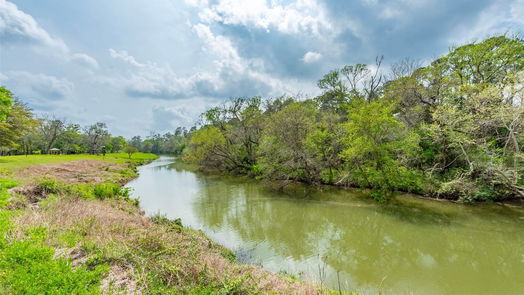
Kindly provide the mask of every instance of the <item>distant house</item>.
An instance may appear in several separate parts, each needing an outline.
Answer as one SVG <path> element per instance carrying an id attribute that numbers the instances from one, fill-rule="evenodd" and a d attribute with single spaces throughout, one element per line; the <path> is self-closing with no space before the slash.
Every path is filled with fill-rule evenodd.
<path id="1" fill-rule="evenodd" d="M 61 150 L 57 148 L 52 148 L 49 150 L 49 154 L 61 154 Z"/>

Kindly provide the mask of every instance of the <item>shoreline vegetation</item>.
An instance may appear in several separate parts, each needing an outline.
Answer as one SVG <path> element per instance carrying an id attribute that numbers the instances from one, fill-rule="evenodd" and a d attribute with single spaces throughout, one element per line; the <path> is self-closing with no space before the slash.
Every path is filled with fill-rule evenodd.
<path id="1" fill-rule="evenodd" d="M 185 228 L 180 220 L 170 220 L 162 216 L 145 217 L 137 202 L 129 197 L 129 191 L 121 186 L 137 176 L 136 167 L 153 161 L 157 156 L 151 154 L 137 153 L 130 159 L 125 153 L 102 156 L 84 155 L 63 156 L 57 155 L 8 156 L 0 158 L 0 231 L 0 293 L 15 294 L 255 294 L 336 294 L 340 293 L 282 275 L 272 273 L 255 266 L 238 263 L 233 253 L 207 238 L 202 232 Z"/>
<path id="2" fill-rule="evenodd" d="M 415 61 L 408 59 L 392 65 L 389 75 L 381 70 L 383 59 L 379 57 L 374 65 L 354 64 L 331 71 L 317 82 L 322 94 L 313 98 L 282 97 L 274 99 L 250 98 L 235 98 L 202 114 L 202 126 L 189 134 L 182 153 L 184 161 L 198 165 L 201 169 L 246 175 L 271 182 L 282 181 L 370 189 L 372 197 L 379 201 L 385 201 L 397 192 L 412 193 L 426 197 L 464 202 L 490 202 L 524 200 L 524 40 L 518 36 L 500 35 L 457 47 L 451 47 L 448 53 L 423 66 Z"/>

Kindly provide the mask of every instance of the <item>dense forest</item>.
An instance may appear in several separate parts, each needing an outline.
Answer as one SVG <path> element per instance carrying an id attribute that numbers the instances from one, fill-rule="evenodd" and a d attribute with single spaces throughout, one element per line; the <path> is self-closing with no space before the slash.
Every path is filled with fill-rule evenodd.
<path id="1" fill-rule="evenodd" d="M 355 64 L 331 71 L 317 82 L 323 94 L 311 99 L 284 97 L 273 99 L 262 99 L 258 97 L 232 99 L 228 104 L 210 109 L 202 115 L 202 127 L 191 133 L 183 158 L 204 168 L 251 175 L 262 179 L 296 181 L 307 183 L 339 185 L 372 189 L 375 198 L 382 198 L 395 191 L 412 192 L 434 197 L 472 201 L 498 200 L 524 197 L 524 40 L 517 36 L 495 36 L 482 41 L 451 48 L 448 53 L 423 66 L 409 58 L 393 65 L 388 73 L 382 70 L 382 57 L 377 58 L 375 65 Z"/>
<path id="2" fill-rule="evenodd" d="M 53 149 L 61 153 L 100 153 L 126 151 L 131 155 L 134 151 L 184 155 L 183 159 L 202 168 L 245 174 L 263 179 L 346 186 L 372 189 L 374 197 L 381 199 L 394 191 L 411 192 L 434 197 L 472 201 L 498 200 L 524 197 L 524 40 L 517 36 L 495 36 L 482 41 L 451 48 L 447 54 L 424 66 L 411 59 L 405 59 L 391 66 L 387 72 L 382 68 L 383 57 L 377 58 L 374 65 L 357 64 L 345 66 L 327 73 L 317 83 L 322 94 L 313 98 L 283 97 L 268 99 L 257 97 L 232 99 L 224 105 L 212 108 L 202 114 L 200 128 L 177 128 L 174 132 L 162 135 L 153 133 L 145 139 L 137 136 L 127 140 L 120 136 L 112 136 L 103 122 L 84 127 L 55 118 L 36 118 L 30 109 L 5 88 L 0 87 L 0 154 L 19 154 L 50 153 Z"/>

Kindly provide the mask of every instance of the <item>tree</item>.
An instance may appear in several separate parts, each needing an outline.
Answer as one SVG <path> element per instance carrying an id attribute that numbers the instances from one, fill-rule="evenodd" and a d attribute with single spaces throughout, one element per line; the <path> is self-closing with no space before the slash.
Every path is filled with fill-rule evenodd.
<path id="1" fill-rule="evenodd" d="M 126 147 L 127 143 L 127 142 L 124 137 L 120 136 L 116 136 L 118 137 L 112 137 L 109 144 L 108 149 L 109 150 L 113 153 L 116 153 L 121 151 Z M 109 147 L 110 145 L 110 149 Z"/>
<path id="2" fill-rule="evenodd" d="M 382 93 L 382 88 L 385 82 L 386 77 L 382 74 L 381 67 L 383 60 L 383 56 L 376 57 L 374 67 L 369 67 L 365 64 L 346 65 L 340 69 L 333 70 L 326 74 L 318 81 L 317 86 L 324 92 L 315 99 L 319 104 L 321 109 L 333 111 L 342 115 L 345 117 L 347 113 L 345 108 L 348 102 L 354 99 L 366 99 L 368 102 L 378 98 Z"/>
<path id="3" fill-rule="evenodd" d="M 91 154 L 98 154 L 101 150 L 102 146 L 104 146 L 108 141 L 110 136 L 105 123 L 99 122 L 84 128 L 84 132 L 88 149 Z"/>
<path id="4" fill-rule="evenodd" d="M 317 114 L 313 101 L 307 101 L 303 102 L 296 102 L 287 106 L 270 117 L 267 126 L 264 130 L 260 145 L 259 154 L 259 163 L 262 173 L 267 177 L 274 179 L 290 180 L 295 180 L 307 182 L 314 182 L 317 178 L 319 171 L 319 167 L 315 165 L 315 161 L 307 146 L 307 136 L 313 132 L 315 128 L 315 118 Z"/>
<path id="5" fill-rule="evenodd" d="M 236 159 L 233 158 L 225 151 L 226 141 L 224 137 L 218 128 L 213 126 L 206 126 L 195 131 L 192 135 L 188 144 L 188 149 L 184 157 L 186 161 L 200 165 L 206 164 L 209 167 L 226 169 L 237 166 Z"/>
<path id="6" fill-rule="evenodd" d="M 346 146 L 340 155 L 347 163 L 347 174 L 344 180 L 354 185 L 379 189 L 386 192 L 395 190 L 420 191 L 417 181 L 417 175 L 409 170 L 409 162 L 417 157 L 419 137 L 396 119 L 393 113 L 394 108 L 393 104 L 387 101 L 379 100 L 368 103 L 362 100 L 354 100 L 351 105 L 347 122 L 345 126 L 347 137 L 345 138 Z"/>
<path id="7" fill-rule="evenodd" d="M 19 140 L 25 135 L 31 133 L 38 124 L 38 123 L 33 117 L 32 111 L 24 104 L 15 98 L 8 110 L 6 120 L 0 123 L 0 147 L 11 150 L 16 149 L 20 145 Z"/>
<path id="8" fill-rule="evenodd" d="M 45 153 L 49 153 L 49 151 L 53 146 L 56 141 L 62 134 L 65 130 L 65 122 L 62 120 L 54 118 L 50 119 L 49 118 L 45 118 L 41 120 L 40 127 L 40 134 L 42 135 L 42 139 L 44 143 Z"/>
<path id="9" fill-rule="evenodd" d="M 311 154 L 315 161 L 315 165 L 319 167 L 320 171 L 320 181 L 327 184 L 334 184 L 337 180 L 341 178 L 342 169 L 343 165 L 343 161 L 340 156 L 342 150 L 345 144 L 342 138 L 345 138 L 346 134 L 343 124 L 340 123 L 339 116 L 333 113 L 327 112 L 322 112 L 319 117 L 319 121 L 315 126 L 314 130 L 307 135 L 306 140 L 306 145 L 308 150 Z"/>
<path id="10" fill-rule="evenodd" d="M 64 127 L 63 131 L 61 134 L 57 139 L 54 145 L 62 150 L 61 151 L 67 154 L 72 153 L 77 153 L 86 152 L 87 150 L 83 141 L 83 136 L 81 133 L 81 128 L 79 124 L 69 124 Z"/>
<path id="11" fill-rule="evenodd" d="M 136 147 L 129 145 L 128 145 L 124 148 L 124 152 L 128 154 L 129 158 L 131 158 L 132 154 L 136 153 L 137 151 L 138 153 L 138 149 Z"/>
<path id="12" fill-rule="evenodd" d="M 261 108 L 262 102 L 260 97 L 245 98 L 241 97 L 233 99 L 227 104 L 217 107 L 212 108 L 203 114 L 203 123 L 207 126 L 212 126 L 218 129 L 224 139 L 224 144 L 221 148 L 221 155 L 227 159 L 227 165 L 222 165 L 221 167 L 228 170 L 238 170 L 238 172 L 251 172 L 256 162 L 256 153 L 259 143 L 265 119 Z"/>
<path id="13" fill-rule="evenodd" d="M 7 115 L 9 114 L 9 110 L 12 104 L 13 96 L 11 92 L 9 90 L 2 86 L 0 86 L 0 124 L 7 119 Z"/>

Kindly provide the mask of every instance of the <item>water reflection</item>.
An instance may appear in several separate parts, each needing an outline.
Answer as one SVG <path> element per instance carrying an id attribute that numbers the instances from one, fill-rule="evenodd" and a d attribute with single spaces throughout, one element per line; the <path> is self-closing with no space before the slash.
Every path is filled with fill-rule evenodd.
<path id="1" fill-rule="evenodd" d="M 379 204 L 350 191 L 327 188 L 320 192 L 301 187 L 290 188 L 286 193 L 270 190 L 251 180 L 235 177 L 199 174 L 185 169 L 168 158 L 162 158 L 156 162 L 140 169 L 141 176 L 130 185 L 141 198 L 142 205 L 148 213 L 161 212 L 171 217 L 181 217 L 185 224 L 202 230 L 219 242 L 237 251 L 241 258 L 276 271 L 282 270 L 318 280 L 320 274 L 325 274 L 324 281 L 334 287 L 338 285 L 337 276 L 345 288 L 373 292 L 380 290 L 392 294 L 412 293 L 417 294 L 524 294 L 524 222 L 522 210 L 505 208 L 500 206 L 463 206 L 404 197 L 387 204 Z"/>

